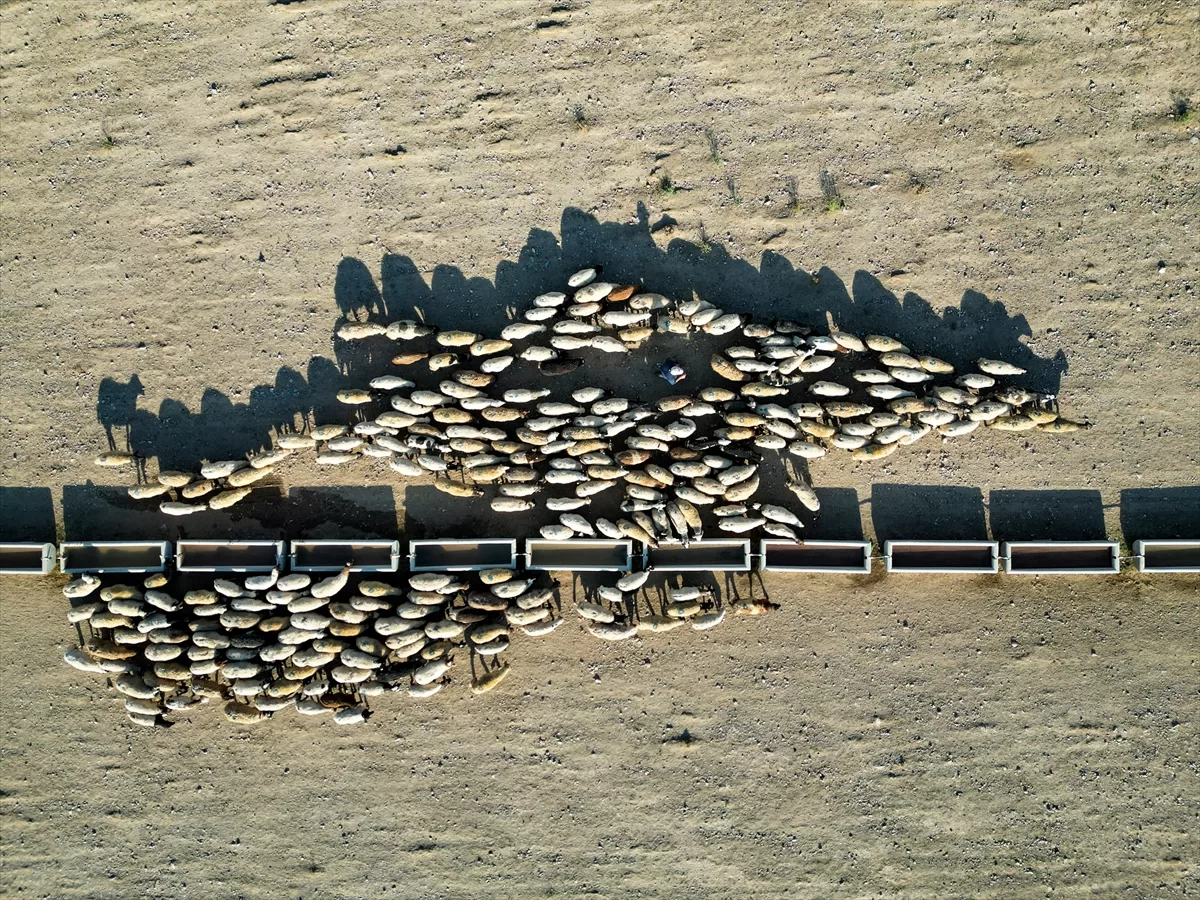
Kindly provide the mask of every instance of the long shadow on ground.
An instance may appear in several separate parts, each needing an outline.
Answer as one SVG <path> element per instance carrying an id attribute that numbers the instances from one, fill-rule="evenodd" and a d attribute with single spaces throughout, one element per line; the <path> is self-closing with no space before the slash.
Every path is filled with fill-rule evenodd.
<path id="1" fill-rule="evenodd" d="M 560 221 L 561 239 L 541 229 L 531 231 L 517 260 L 501 262 L 492 281 L 468 276 L 454 266 L 437 265 L 428 281 L 411 258 L 396 253 L 383 256 L 378 281 L 365 262 L 348 256 L 339 262 L 333 288 L 337 314 L 331 326 L 331 356 L 311 358 L 304 373 L 288 366 L 280 369 L 273 384 L 255 386 L 243 403 L 209 387 L 196 410 L 175 399 L 163 401 L 156 413 L 138 406 L 145 389 L 137 373 L 124 382 L 107 378 L 101 385 L 96 411 L 113 447 L 156 458 L 161 469 L 197 470 L 199 461 L 241 457 L 271 446 L 274 435 L 330 422 L 345 423 L 379 414 L 386 398 L 373 407 L 348 407 L 335 400 L 337 390 L 364 386 L 375 375 L 400 371 L 390 360 L 406 346 L 381 337 L 347 343 L 335 335 L 345 322 L 418 319 L 433 325 L 495 334 L 542 292 L 562 289 L 570 273 L 586 266 L 601 266 L 605 280 L 636 284 L 677 299 L 694 296 L 765 322 L 788 318 L 824 331 L 831 326 L 854 332 L 892 334 L 919 352 L 935 353 L 961 368 L 982 356 L 1006 359 L 1028 370 L 1022 385 L 1055 394 L 1068 364 L 1063 354 L 1041 359 L 1020 341 L 1032 333 L 1024 317 L 975 291 L 966 291 L 959 306 L 938 310 L 914 292 L 896 296 L 871 275 L 859 270 L 847 282 L 829 269 L 807 272 L 777 253 L 765 252 L 757 264 L 733 257 L 721 246 L 673 239 L 664 247 L 656 242 L 644 207 L 635 223 L 602 222 L 577 208 L 566 208 Z M 656 377 L 659 364 L 668 355 L 686 364 L 693 377 L 685 384 L 689 393 L 718 380 L 707 364 L 713 350 L 737 341 L 700 335 L 687 338 L 656 334 L 638 351 L 616 359 L 605 354 L 590 355 L 578 371 L 553 383 L 557 394 L 587 383 L 645 401 L 676 391 Z M 519 361 L 504 375 L 506 384 L 532 384 L 537 374 L 532 364 Z M 445 376 L 418 364 L 402 370 L 422 387 L 433 387 Z M 848 531 L 855 531 L 850 514 L 841 513 Z M 407 514 L 420 527 L 420 509 Z M 400 480 L 384 467 L 378 467 L 386 478 Z"/>

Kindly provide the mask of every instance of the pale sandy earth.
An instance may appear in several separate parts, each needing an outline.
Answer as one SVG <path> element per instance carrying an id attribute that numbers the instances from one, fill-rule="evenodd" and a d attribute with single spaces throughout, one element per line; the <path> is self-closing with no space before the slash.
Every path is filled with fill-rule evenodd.
<path id="1" fill-rule="evenodd" d="M 173 467 L 253 450 L 315 408 L 318 422 L 338 414 L 332 392 L 386 368 L 386 361 L 330 342 L 342 313 L 492 328 L 585 262 L 677 297 L 693 291 L 731 308 L 892 334 L 958 362 L 1005 351 L 1095 429 L 1065 438 L 982 433 L 946 446 L 925 442 L 876 466 L 829 458 L 811 467 L 829 513 L 817 527 L 825 536 L 1166 537 L 1200 533 L 1200 330 L 1195 286 L 1200 262 L 1200 125 L 1173 117 L 1174 95 L 1200 102 L 1200 28 L 1194 3 L 588 4 L 150 3 L 9 3 L 0 8 L 0 538 L 178 537 L 180 527 L 122 496 L 129 477 L 89 465 L 108 437 Z M 74 637 L 57 584 L 0 579 L 2 706 L 0 894 L 35 897 L 305 897 L 1178 895 L 1200 891 L 1200 697 L 1197 578 L 1124 575 L 1101 579 L 769 577 L 774 617 L 605 647 L 571 627 L 514 647 L 504 690 L 469 698 L 462 679 L 428 704 L 385 696 L 367 726 L 344 730 L 284 716 L 249 730 L 204 709 L 165 733 L 131 729 L 104 684 L 59 662 Z M 329 474 L 296 461 L 246 508 L 185 522 L 184 535 L 443 533 L 484 519 L 400 484 L 382 467 Z M 590 367 L 580 379 L 649 391 L 662 343 L 629 361 Z M 820 172 L 830 173 L 846 208 L 826 212 Z"/>

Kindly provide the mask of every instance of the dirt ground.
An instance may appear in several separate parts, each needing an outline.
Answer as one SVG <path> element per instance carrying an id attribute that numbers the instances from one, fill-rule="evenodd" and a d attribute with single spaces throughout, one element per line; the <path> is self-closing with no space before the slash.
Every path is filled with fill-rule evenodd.
<path id="1" fill-rule="evenodd" d="M 1200 193 L 1200 24 L 1190 2 L 870 3 L 771 6 L 731 3 L 394 4 L 315 1 L 179 4 L 7 4 L 0 8 L 0 539 L 428 534 L 478 522 L 378 469 L 328 474 L 297 463 L 237 515 L 206 515 L 181 527 L 123 496 L 128 477 L 89 464 L 112 441 L 170 469 L 265 447 L 277 431 L 339 414 L 333 392 L 386 369 L 386 361 L 331 341 L 340 320 L 422 315 L 435 324 L 490 328 L 586 263 L 676 297 L 691 293 L 755 315 L 887 333 L 956 362 L 1004 354 L 1094 429 L 1064 438 L 979 433 L 957 443 L 921 445 L 874 465 L 830 457 L 810 467 L 826 507 L 819 537 L 1195 538 L 1200 530 L 1200 326 L 1197 311 Z M 0 578 L 1 892 L 26 897 L 964 896 L 1099 895 L 1172 896 L 1200 891 L 1197 578 L 1124 575 L 1108 578 L 768 577 L 775 616 L 607 647 L 571 627 L 515 646 L 505 690 L 470 698 L 461 684 L 424 704 L 384 697 L 367 726 L 343 730 L 286 716 L 247 730 L 205 708 L 165 733 L 131 730 L 103 682 L 60 663 L 74 637 L 57 584 Z M 652 344 L 627 367 L 591 365 L 579 378 L 649 391 L 664 344 Z"/>

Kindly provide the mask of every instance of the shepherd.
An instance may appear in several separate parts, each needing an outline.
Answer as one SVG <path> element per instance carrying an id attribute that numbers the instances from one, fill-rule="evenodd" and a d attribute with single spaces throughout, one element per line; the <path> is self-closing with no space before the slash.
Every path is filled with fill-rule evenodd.
<path id="1" fill-rule="evenodd" d="M 663 362 L 660 371 L 660 376 L 666 380 L 672 386 L 683 380 L 687 377 L 686 372 L 682 366 L 673 360 L 669 359 Z"/>

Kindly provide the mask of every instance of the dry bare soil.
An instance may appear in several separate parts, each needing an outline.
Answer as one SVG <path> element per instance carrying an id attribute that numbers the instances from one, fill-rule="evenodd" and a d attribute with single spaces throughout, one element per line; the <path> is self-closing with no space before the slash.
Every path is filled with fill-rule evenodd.
<path id="1" fill-rule="evenodd" d="M 111 438 L 173 468 L 266 446 L 273 430 L 337 414 L 332 393 L 387 364 L 330 342 L 338 321 L 364 315 L 490 327 L 586 262 L 678 297 L 691 293 L 760 315 L 887 332 L 955 361 L 1008 352 L 1092 430 L 1065 438 L 987 433 L 894 455 L 881 465 L 819 460 L 811 475 L 840 513 L 820 527 L 875 536 L 1150 537 L 1200 531 L 1198 236 L 1200 31 L 1192 2 L 560 3 L 148 3 L 9 3 L 0 8 L 0 289 L 0 496 L 4 538 L 177 537 L 179 527 L 123 497 L 123 478 L 89 465 Z M 1101 579 L 768 577 L 775 616 L 607 647 L 570 627 L 515 647 L 503 690 L 471 698 L 460 681 L 427 704 L 385 697 L 365 727 L 341 729 L 284 716 L 250 730 L 204 708 L 165 733 L 131 729 L 105 685 L 60 663 L 74 637 L 57 584 L 0 579 L 2 894 L 14 897 L 306 897 L 1179 895 L 1200 890 L 1200 651 L 1197 579 L 1124 575 Z M 374 469 L 330 475 L 296 463 L 276 490 L 234 515 L 187 523 L 190 535 L 443 533 L 464 516 Z M 651 387 L 659 343 L 629 363 L 587 368 L 589 382 Z"/>

